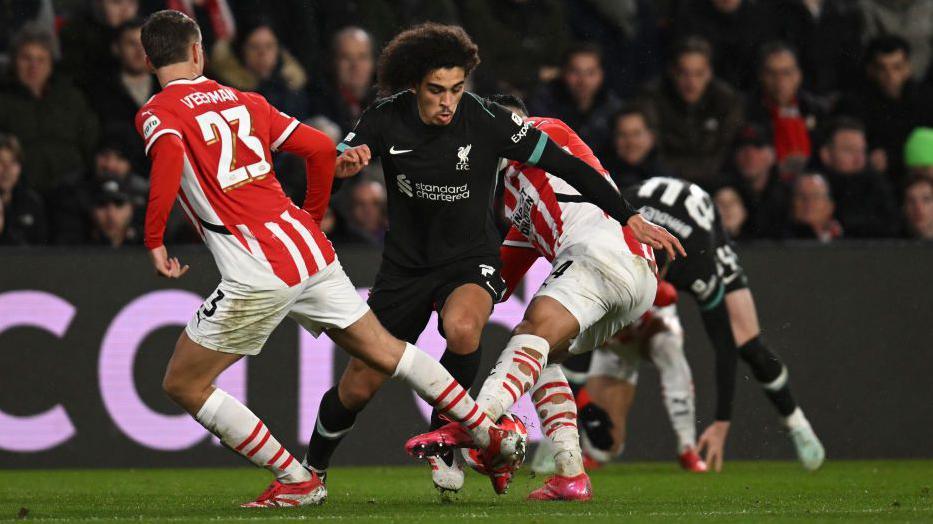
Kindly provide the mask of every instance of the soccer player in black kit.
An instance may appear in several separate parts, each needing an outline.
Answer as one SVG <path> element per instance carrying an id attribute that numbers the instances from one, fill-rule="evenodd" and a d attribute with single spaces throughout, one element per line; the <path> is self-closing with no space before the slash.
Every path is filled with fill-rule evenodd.
<path id="1" fill-rule="evenodd" d="M 494 224 L 492 205 L 500 157 L 540 166 L 562 179 L 620 223 L 629 225 L 638 240 L 672 255 L 682 247 L 670 233 L 640 217 L 596 171 L 564 151 L 514 113 L 465 90 L 465 79 L 479 63 L 478 48 L 460 27 L 425 23 L 398 34 L 384 49 L 379 59 L 378 82 L 382 93 L 397 93 L 377 101 L 362 116 L 353 131 L 340 143 L 335 176 L 341 179 L 356 174 L 374 157 L 381 157 L 388 190 L 389 229 L 381 266 L 368 302 L 383 325 L 399 339 L 416 341 L 434 309 L 440 314 L 440 331 L 448 345 L 440 361 L 458 382 L 469 388 L 478 374 L 480 336 L 494 305 L 504 293 L 499 256 L 500 236 Z M 351 430 L 356 417 L 388 377 L 353 358 L 336 386 L 324 394 L 304 465 L 323 475 L 340 440 Z M 463 483 L 463 472 L 458 453 L 430 459 L 435 485 L 441 490 L 459 490 Z M 435 408 L 432 429 L 443 424 Z"/>
<path id="2" fill-rule="evenodd" d="M 689 257 L 671 261 L 660 274 L 677 289 L 691 294 L 697 303 L 706 332 L 715 351 L 717 396 L 715 420 L 701 435 L 698 445 L 700 451 L 706 450 L 705 458 L 709 467 L 717 471 L 721 470 L 725 440 L 729 431 L 738 359 L 745 362 L 773 405 L 787 430 L 802 465 L 810 471 L 822 466 L 825 455 L 822 445 L 793 396 L 789 385 L 787 368 L 779 357 L 768 348 L 761 336 L 755 304 L 745 274 L 731 240 L 723 228 L 721 220 L 709 195 L 698 186 L 685 180 L 667 177 L 655 177 L 624 189 L 622 194 L 649 219 L 667 227 L 684 245 Z M 664 253 L 658 253 L 658 266 L 664 265 Z"/>

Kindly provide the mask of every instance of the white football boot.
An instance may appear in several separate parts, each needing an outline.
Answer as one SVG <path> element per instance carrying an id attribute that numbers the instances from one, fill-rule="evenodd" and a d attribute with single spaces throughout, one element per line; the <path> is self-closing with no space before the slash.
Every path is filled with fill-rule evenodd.
<path id="1" fill-rule="evenodd" d="M 538 444 L 531 463 L 531 468 L 534 473 L 541 475 L 548 475 L 553 474 L 556 470 L 556 466 L 554 458 L 554 450 L 548 439 L 542 439 Z"/>
<path id="2" fill-rule="evenodd" d="M 429 464 L 432 470 L 432 478 L 435 488 L 441 492 L 456 492 L 463 488 L 465 475 L 464 468 L 464 463 L 461 454 L 452 449 L 450 449 L 437 456 L 432 456 L 426 457 Z"/>
<path id="3" fill-rule="evenodd" d="M 798 458 L 804 468 L 809 471 L 814 471 L 821 467 L 825 458 L 825 451 L 823 446 L 810 425 L 801 425 L 789 430 L 789 435 L 795 447 Z"/>

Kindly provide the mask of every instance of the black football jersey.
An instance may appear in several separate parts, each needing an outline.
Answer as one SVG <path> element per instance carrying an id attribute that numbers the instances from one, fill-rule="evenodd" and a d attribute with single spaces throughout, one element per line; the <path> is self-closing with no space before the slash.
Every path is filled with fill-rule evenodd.
<path id="1" fill-rule="evenodd" d="M 709 194 L 697 185 L 682 179 L 666 177 L 655 177 L 624 189 L 622 194 L 647 220 L 664 227 L 680 240 L 688 256 L 679 257 L 668 266 L 662 276 L 679 290 L 690 292 L 696 298 L 702 309 L 710 309 L 722 301 L 725 292 L 746 286 L 746 279 L 731 241 L 722 226 L 720 217 Z M 664 268 L 666 256 L 663 250 L 656 250 L 659 267 Z"/>
<path id="2" fill-rule="evenodd" d="M 499 158 L 507 158 L 534 165 L 542 153 L 548 137 L 502 106 L 465 91 L 450 124 L 443 126 L 427 125 L 420 119 L 415 93 L 406 91 L 378 101 L 363 114 L 356 126 L 338 145 L 339 151 L 365 144 L 369 146 L 373 156 L 381 158 L 387 184 L 389 228 L 383 258 L 397 265 L 408 268 L 426 268 L 440 266 L 467 256 L 497 256 L 501 238 L 494 221 L 492 206 L 497 180 Z"/>

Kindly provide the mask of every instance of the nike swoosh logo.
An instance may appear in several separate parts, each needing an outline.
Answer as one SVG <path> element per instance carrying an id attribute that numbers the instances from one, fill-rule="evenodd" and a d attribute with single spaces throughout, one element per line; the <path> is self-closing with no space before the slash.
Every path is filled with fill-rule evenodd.
<path id="1" fill-rule="evenodd" d="M 413 151 L 414 150 L 397 150 L 393 145 L 388 152 L 392 155 L 394 155 L 401 154 Z"/>

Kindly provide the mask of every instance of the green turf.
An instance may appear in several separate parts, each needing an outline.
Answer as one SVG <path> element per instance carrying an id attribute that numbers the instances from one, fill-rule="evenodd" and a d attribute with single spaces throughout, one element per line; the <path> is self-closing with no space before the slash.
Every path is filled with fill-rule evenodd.
<path id="1" fill-rule="evenodd" d="M 324 506 L 281 510 L 241 510 L 235 505 L 260 493 L 268 479 L 263 471 L 247 469 L 101 470 L 79 471 L 0 471 L 0 520 L 15 519 L 23 507 L 28 521 L 78 520 L 87 521 L 188 522 L 250 520 L 316 520 L 394 522 L 420 522 L 495 521 L 501 523 L 574 522 L 701 521 L 879 521 L 933 521 L 933 461 L 830 462 L 818 473 L 808 474 L 792 463 L 731 462 L 721 475 L 689 475 L 666 463 L 623 464 L 597 471 L 592 475 L 596 497 L 590 503 L 529 503 L 523 497 L 543 480 L 522 471 L 506 497 L 493 496 L 486 479 L 470 472 L 464 492 L 444 502 L 430 487 L 426 467 L 340 468 L 332 470 L 329 499 Z"/>

